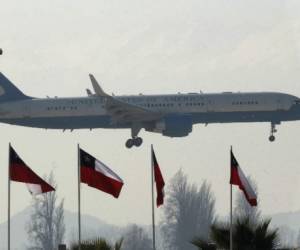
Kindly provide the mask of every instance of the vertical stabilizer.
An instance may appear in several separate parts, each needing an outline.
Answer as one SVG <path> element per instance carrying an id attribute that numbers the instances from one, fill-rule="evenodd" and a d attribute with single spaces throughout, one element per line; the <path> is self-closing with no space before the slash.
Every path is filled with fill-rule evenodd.
<path id="1" fill-rule="evenodd" d="M 31 98 L 22 93 L 15 85 L 0 72 L 0 103 L 5 102 L 16 101 L 18 100 L 31 99 Z"/>

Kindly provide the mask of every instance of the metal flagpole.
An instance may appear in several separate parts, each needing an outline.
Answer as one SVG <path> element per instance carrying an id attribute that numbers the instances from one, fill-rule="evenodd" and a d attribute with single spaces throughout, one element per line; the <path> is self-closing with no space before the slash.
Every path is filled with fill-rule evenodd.
<path id="1" fill-rule="evenodd" d="M 10 207 L 11 199 L 10 194 L 11 190 L 10 185 L 11 174 L 10 169 L 10 151 L 11 145 L 9 142 L 9 146 L 8 163 L 8 222 L 7 235 L 8 239 L 7 237 L 8 250 L 10 250 Z"/>
<path id="2" fill-rule="evenodd" d="M 152 236 L 153 242 L 153 250 L 156 250 L 155 237 L 155 218 L 154 201 L 154 170 L 153 153 L 153 146 L 151 143 L 151 180 L 152 196 L 152 226 L 153 238 Z"/>
<path id="3" fill-rule="evenodd" d="M 80 148 L 79 143 L 77 148 L 78 154 L 78 249 L 81 250 L 81 190 L 80 185 L 81 181 L 80 166 Z"/>
<path id="4" fill-rule="evenodd" d="M 233 250 L 233 225 L 232 210 L 232 184 L 230 184 L 230 250 Z"/>
<path id="5" fill-rule="evenodd" d="M 232 185 L 230 182 L 230 250 L 233 250 L 233 220 L 232 216 L 233 218 L 232 209 Z M 232 170 L 231 169 L 232 165 L 231 167 L 231 159 L 230 161 L 230 174 Z M 232 151 L 232 145 L 231 147 L 231 153 Z M 230 157 L 231 158 L 231 154 Z"/>

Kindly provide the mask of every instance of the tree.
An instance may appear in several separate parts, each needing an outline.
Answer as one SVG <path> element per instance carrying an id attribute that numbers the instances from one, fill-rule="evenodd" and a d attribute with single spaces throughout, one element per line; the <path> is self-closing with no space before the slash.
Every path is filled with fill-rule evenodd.
<path id="1" fill-rule="evenodd" d="M 27 225 L 27 230 L 29 241 L 32 245 L 27 249 L 34 250 L 52 250 L 56 249 L 59 244 L 63 242 L 65 232 L 64 217 L 64 201 L 62 200 L 57 207 L 57 197 L 56 192 L 50 192 L 33 197 L 33 208 L 31 214 L 30 220 Z M 45 180 L 57 190 L 57 186 L 54 180 L 53 172 Z"/>
<path id="2" fill-rule="evenodd" d="M 102 238 L 97 238 L 90 240 L 86 240 L 81 243 L 81 249 L 84 250 L 121 250 L 123 239 L 118 240 L 113 246 L 104 239 Z M 71 249 L 72 250 L 77 250 L 79 249 L 78 244 L 72 244 Z"/>
<path id="3" fill-rule="evenodd" d="M 261 211 L 260 211 L 258 206 L 252 207 L 246 199 L 244 194 L 243 192 L 239 192 L 236 199 L 235 203 L 234 214 L 234 220 L 238 220 L 236 219 L 242 220 L 248 218 L 251 225 L 255 226 L 259 223 L 261 215 Z M 253 179 L 249 176 L 247 178 L 251 186 L 254 190 L 258 194 L 258 190 L 257 185 Z"/>
<path id="4" fill-rule="evenodd" d="M 216 250 L 216 245 L 214 243 L 210 243 L 206 241 L 202 240 L 198 238 L 195 238 L 191 243 L 197 247 L 198 247 L 199 250 Z"/>
<path id="5" fill-rule="evenodd" d="M 272 250 L 279 246 L 278 233 L 277 229 L 273 230 L 269 230 L 270 220 L 263 220 L 254 227 L 250 221 L 250 218 L 245 218 L 241 219 L 237 219 L 233 226 L 233 250 L 263 250 Z M 211 228 L 211 240 L 216 244 L 218 248 L 223 249 L 229 249 L 230 241 L 230 226 L 224 223 L 220 224 L 215 223 Z M 201 246 L 205 244 L 205 242 L 203 242 L 195 240 L 193 243 L 197 246 Z"/>
<path id="6" fill-rule="evenodd" d="M 147 250 L 152 250 L 152 242 L 150 238 L 148 236 L 144 229 L 134 224 L 127 227 L 123 236 L 124 237 L 124 241 L 122 246 L 122 250 L 142 250 L 140 249 Z"/>
<path id="7" fill-rule="evenodd" d="M 180 169 L 172 179 L 168 188 L 166 203 L 163 210 L 164 214 L 161 227 L 165 245 L 164 249 L 181 250 L 186 250 L 195 249 L 191 242 L 197 234 L 199 236 L 204 240 L 208 239 L 210 227 L 215 217 L 215 199 L 211 190 L 211 186 L 206 182 L 203 183 L 200 188 L 193 184 L 189 184 L 187 176 Z"/>

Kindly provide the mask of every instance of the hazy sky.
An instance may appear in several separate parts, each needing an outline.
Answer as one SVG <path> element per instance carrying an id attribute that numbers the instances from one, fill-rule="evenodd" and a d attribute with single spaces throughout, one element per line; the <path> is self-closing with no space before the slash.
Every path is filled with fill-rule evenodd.
<path id="1" fill-rule="evenodd" d="M 85 96 L 85 88 L 91 87 L 87 73 L 93 73 L 108 93 L 123 94 L 149 94 L 187 92 L 258 91 L 280 91 L 300 96 L 300 2 L 296 0 L 211 0 L 170 0 L 150 1 L 146 0 L 44 1 L 31 0 L 23 1 L 1 1 L 0 16 L 0 46 L 5 52 L 0 58 L 0 69 L 27 94 L 38 97 L 53 96 Z M 140 135 L 145 139 L 142 148 L 126 149 L 124 144 L 130 135 L 130 130 L 106 130 L 102 129 L 67 132 L 25 128 L 1 124 L 0 157 L 1 174 L 0 179 L 0 222 L 6 219 L 8 145 L 10 141 L 25 162 L 41 175 L 54 171 L 58 185 L 58 195 L 65 198 L 65 208 L 77 211 L 77 151 L 77 142 L 86 150 L 104 162 L 123 178 L 125 185 L 118 200 L 101 192 L 83 185 L 82 194 L 82 211 L 114 224 L 140 223 L 151 224 L 150 173 L 150 144 L 153 143 L 166 183 L 181 167 L 191 180 L 200 185 L 206 179 L 210 182 L 217 199 L 217 212 L 225 216 L 229 210 L 229 149 L 232 144 L 237 158 L 245 173 L 251 175 L 257 182 L 259 190 L 259 203 L 264 213 L 271 213 L 300 210 L 300 122 L 283 123 L 278 129 L 277 141 L 271 144 L 268 140 L 270 125 L 266 123 L 258 124 L 228 124 L 196 125 L 188 138 L 172 139 L 142 131 Z M 31 197 L 24 185 L 12 182 L 12 215 L 30 205 Z"/>

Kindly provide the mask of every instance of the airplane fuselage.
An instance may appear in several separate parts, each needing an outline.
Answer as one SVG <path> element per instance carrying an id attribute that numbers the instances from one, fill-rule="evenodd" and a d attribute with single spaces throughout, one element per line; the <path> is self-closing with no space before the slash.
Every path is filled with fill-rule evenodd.
<path id="1" fill-rule="evenodd" d="M 245 93 L 236 93 L 228 92 L 208 94 L 199 93 L 164 95 L 149 95 L 111 96 L 104 92 L 92 74 L 90 77 L 95 93 L 88 90 L 88 97 L 62 98 L 33 98 L 24 94 L 8 79 L 0 72 L 0 122 L 16 125 L 49 129 L 60 129 L 64 130 L 104 128 L 131 128 L 131 139 L 127 139 L 126 147 L 138 146 L 142 145 L 142 138 L 137 136 L 143 127 L 146 131 L 160 133 L 165 136 L 174 137 L 181 137 L 189 135 L 192 131 L 194 124 L 257 122 L 271 122 L 271 130 L 270 141 L 274 141 L 275 125 L 285 121 L 291 121 L 300 120 L 300 99 L 295 96 L 283 93 L 269 92 Z"/>
<path id="2" fill-rule="evenodd" d="M 123 102 L 146 109 L 147 110 L 161 113 L 163 117 L 175 117 L 179 120 L 181 116 L 190 117 L 192 124 L 203 123 L 207 124 L 212 123 L 254 122 L 268 122 L 279 123 L 282 121 L 291 121 L 300 119 L 300 105 L 299 98 L 288 94 L 267 92 L 257 93 L 232 93 L 227 92 L 218 94 L 198 94 L 154 95 L 120 96 L 114 98 Z M 112 118 L 105 108 L 105 97 L 91 96 L 91 97 L 30 99 L 0 104 L 0 122 L 24 126 L 52 129 L 117 128 L 131 128 L 131 122 L 112 122 Z"/>

